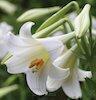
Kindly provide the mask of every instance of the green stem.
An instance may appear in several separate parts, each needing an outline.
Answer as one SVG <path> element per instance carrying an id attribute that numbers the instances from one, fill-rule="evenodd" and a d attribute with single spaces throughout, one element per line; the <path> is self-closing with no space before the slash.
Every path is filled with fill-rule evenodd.
<path id="1" fill-rule="evenodd" d="M 69 25 L 71 29 L 71 31 L 74 31 L 74 27 L 70 20 L 67 21 L 67 22 Z"/>
<path id="2" fill-rule="evenodd" d="M 82 46 L 80 41 L 82 41 L 76 38 L 75 39 L 76 41 L 78 46 L 82 53 L 83 54 L 85 54 L 85 52 Z"/>
<path id="3" fill-rule="evenodd" d="M 91 56 L 91 51 L 89 42 L 87 36 L 83 36 L 82 38 L 81 36 L 81 42 L 85 52 L 86 52 L 86 56 L 89 57 Z"/>
<path id="4" fill-rule="evenodd" d="M 92 35 L 92 19 L 91 14 L 89 14 L 90 16 L 90 22 L 89 33 L 90 37 L 89 35 L 89 39 L 91 50 L 91 55 L 92 53 L 92 48 L 93 44 Z"/>
<path id="5" fill-rule="evenodd" d="M 67 29 L 67 26 L 65 24 L 62 26 L 65 26 L 66 32 L 67 33 L 69 33 L 69 29 L 68 29 L 70 26 L 71 31 L 74 31 L 74 27 L 70 20 L 67 21 L 67 22 L 69 26 Z M 72 40 L 68 41 L 66 45 L 68 47 L 66 48 L 71 48 L 71 41 Z M 74 35 L 75 37 L 75 32 Z"/>

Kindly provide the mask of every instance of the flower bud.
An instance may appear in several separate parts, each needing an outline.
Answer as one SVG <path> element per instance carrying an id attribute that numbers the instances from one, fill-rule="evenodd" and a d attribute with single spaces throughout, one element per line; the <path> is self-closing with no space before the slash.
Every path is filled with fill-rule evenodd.
<path id="1" fill-rule="evenodd" d="M 81 12 L 76 18 L 74 22 L 75 28 L 75 33 L 78 38 L 82 37 L 87 31 L 90 25 L 90 19 L 89 15 L 90 7 L 92 7 L 88 4 L 87 3 Z"/>
<path id="2" fill-rule="evenodd" d="M 5 0 L 0 0 L 0 8 L 6 12 L 6 13 L 11 14 L 12 14 L 16 11 L 17 7 L 13 4 Z"/>
<path id="3" fill-rule="evenodd" d="M 57 6 L 57 7 L 43 8 L 32 9 L 27 11 L 20 16 L 17 20 L 17 21 L 22 22 L 29 21 L 29 20 L 33 21 L 37 19 L 39 19 L 47 15 L 52 14 L 59 10 L 61 8 Z"/>

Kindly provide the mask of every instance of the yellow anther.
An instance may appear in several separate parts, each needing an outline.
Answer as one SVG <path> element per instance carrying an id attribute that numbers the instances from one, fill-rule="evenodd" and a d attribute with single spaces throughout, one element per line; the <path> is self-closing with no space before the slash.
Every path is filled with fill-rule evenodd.
<path id="1" fill-rule="evenodd" d="M 44 63 L 43 59 L 36 59 L 32 61 L 29 67 L 30 68 L 34 67 L 35 66 L 37 70 L 41 68 L 42 67 Z"/>

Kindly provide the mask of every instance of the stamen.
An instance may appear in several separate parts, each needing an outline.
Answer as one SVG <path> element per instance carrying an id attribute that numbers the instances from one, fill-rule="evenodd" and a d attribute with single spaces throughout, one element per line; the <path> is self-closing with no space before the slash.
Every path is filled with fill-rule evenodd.
<path id="1" fill-rule="evenodd" d="M 35 66 L 36 69 L 38 70 L 42 67 L 44 63 L 43 59 L 36 59 L 32 61 L 29 67 L 29 68 L 33 68 Z"/>

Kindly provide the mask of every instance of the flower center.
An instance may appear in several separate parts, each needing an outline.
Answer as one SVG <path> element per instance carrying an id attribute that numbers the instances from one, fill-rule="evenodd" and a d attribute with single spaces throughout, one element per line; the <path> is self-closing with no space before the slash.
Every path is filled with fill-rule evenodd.
<path id="1" fill-rule="evenodd" d="M 36 72 L 43 67 L 44 63 L 44 60 L 42 59 L 37 59 L 36 57 L 36 59 L 32 61 L 29 67 L 30 68 L 32 68 L 32 71 L 33 73 Z"/>
<path id="2" fill-rule="evenodd" d="M 29 66 L 28 66 L 31 70 L 33 73 L 38 71 L 38 72 L 42 70 L 43 70 L 43 69 L 46 65 L 48 60 L 50 59 L 50 55 L 48 51 L 47 51 L 45 47 L 43 47 L 43 45 L 38 43 L 39 44 L 32 48 L 32 52 L 31 50 L 30 53 L 29 57 L 30 56 L 29 62 L 30 60 Z M 38 42 L 38 41 L 37 40 L 37 42 Z"/>
<path id="3" fill-rule="evenodd" d="M 44 62 L 43 59 L 36 59 L 32 61 L 30 66 L 28 67 L 30 68 L 34 67 L 35 65 L 37 69 L 38 69 L 43 66 Z"/>

